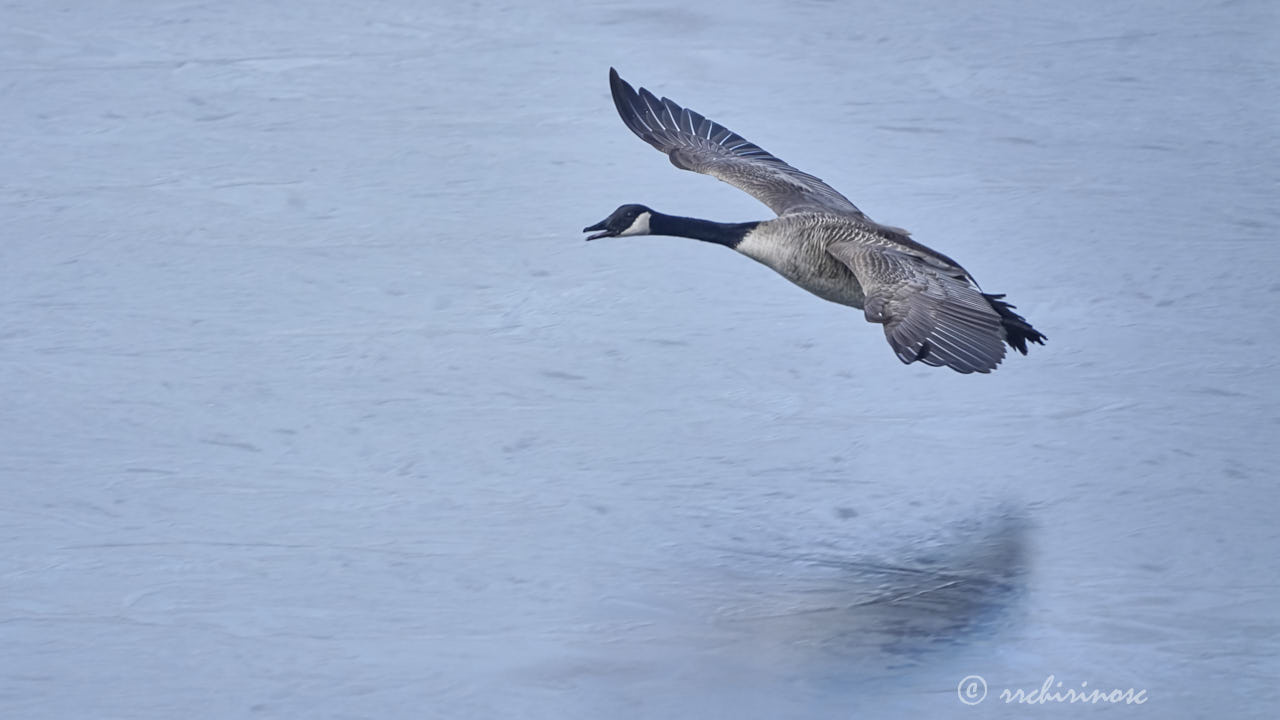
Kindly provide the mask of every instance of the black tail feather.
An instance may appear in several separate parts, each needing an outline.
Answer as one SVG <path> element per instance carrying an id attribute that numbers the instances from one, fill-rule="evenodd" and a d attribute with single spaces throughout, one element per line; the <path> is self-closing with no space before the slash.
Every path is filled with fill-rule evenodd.
<path id="1" fill-rule="evenodd" d="M 1043 345 L 1047 337 L 1033 328 L 1025 318 L 1013 311 L 1016 306 L 1003 302 L 1004 294 L 984 294 L 985 297 L 1000 316 L 1006 335 L 1006 342 L 1013 348 L 1025 356 L 1028 352 L 1027 341 Z"/>

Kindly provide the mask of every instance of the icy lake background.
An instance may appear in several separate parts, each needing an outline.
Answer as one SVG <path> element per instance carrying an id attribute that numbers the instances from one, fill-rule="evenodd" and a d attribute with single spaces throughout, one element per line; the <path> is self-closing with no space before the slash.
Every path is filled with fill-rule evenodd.
<path id="1" fill-rule="evenodd" d="M 1280 702 L 1277 441 L 1279 434 L 1280 6 L 1266 0 L 1196 3 L 743 3 L 239 2 L 9 3 L 0 8 L 0 710 L 2 718 L 780 718 L 1073 716 L 1270 717 Z M 985 377 L 901 364 L 859 312 L 822 302 L 723 248 L 664 237 L 582 243 L 580 230 L 625 202 L 729 221 L 767 218 L 767 210 L 733 188 L 675 168 L 621 125 L 607 93 L 607 68 L 704 113 L 844 192 L 875 219 L 901 226 L 965 264 L 990 292 L 1005 292 L 1051 341 Z M 1146 689 L 1142 707 L 1006 707 L 999 690 L 1039 688 L 1050 673 L 1066 687 Z M 977 709 L 958 702 L 958 681 L 983 675 L 991 693 Z"/>

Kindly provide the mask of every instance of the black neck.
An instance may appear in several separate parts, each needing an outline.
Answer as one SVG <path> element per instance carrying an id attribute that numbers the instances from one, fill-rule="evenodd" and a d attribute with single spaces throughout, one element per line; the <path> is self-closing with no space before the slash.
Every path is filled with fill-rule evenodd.
<path id="1" fill-rule="evenodd" d="M 664 215 L 653 211 L 650 218 L 649 225 L 650 234 L 685 237 L 723 245 L 734 249 L 752 229 L 760 224 L 759 222 L 737 223 L 720 223 L 701 219 Z"/>

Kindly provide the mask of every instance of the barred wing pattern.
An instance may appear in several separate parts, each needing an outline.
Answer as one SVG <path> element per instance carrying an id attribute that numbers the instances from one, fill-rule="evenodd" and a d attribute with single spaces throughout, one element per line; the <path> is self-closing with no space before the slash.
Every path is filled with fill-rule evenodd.
<path id="1" fill-rule="evenodd" d="M 660 99 L 644 88 L 636 90 L 611 68 L 610 81 L 613 99 L 623 121 L 637 136 L 667 155 L 675 167 L 713 176 L 750 194 L 779 215 L 801 212 L 836 213 L 865 219 L 862 212 L 850 201 L 818 178 L 795 168 L 719 124 L 664 97 Z"/>
<path id="2" fill-rule="evenodd" d="M 1000 315 L 963 269 L 932 256 L 920 256 L 904 246 L 840 242 L 828 246 L 827 252 L 851 269 L 862 286 L 866 297 L 864 311 L 867 321 L 884 324 L 885 336 L 899 358 L 906 364 L 918 360 L 932 366 L 947 366 L 961 373 L 991 372 L 1005 356 L 1005 333 Z"/>

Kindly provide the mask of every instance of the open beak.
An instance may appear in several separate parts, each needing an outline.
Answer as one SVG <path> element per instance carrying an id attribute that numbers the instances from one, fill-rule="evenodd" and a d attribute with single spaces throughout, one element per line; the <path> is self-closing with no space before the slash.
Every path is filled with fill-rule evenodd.
<path id="1" fill-rule="evenodd" d="M 584 228 L 583 232 L 601 231 L 584 238 L 588 241 L 606 237 L 611 237 L 617 234 L 613 231 L 606 228 L 606 221 L 604 219 L 598 223 Z"/>

